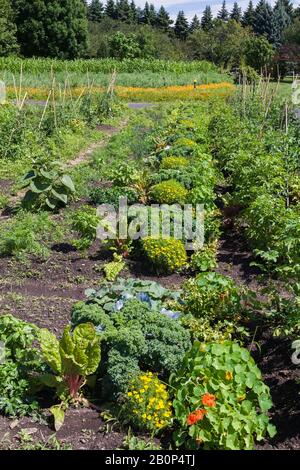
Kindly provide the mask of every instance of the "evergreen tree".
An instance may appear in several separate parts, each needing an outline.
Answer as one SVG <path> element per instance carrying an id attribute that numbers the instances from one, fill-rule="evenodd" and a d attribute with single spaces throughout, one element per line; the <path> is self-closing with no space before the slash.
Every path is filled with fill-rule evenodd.
<path id="1" fill-rule="evenodd" d="M 10 54 L 18 52 L 18 47 L 16 39 L 16 35 L 17 29 L 15 24 L 13 20 L 13 12 L 10 0 L 1 0 L 0 9 L 0 56 L 6 56 Z"/>
<path id="2" fill-rule="evenodd" d="M 273 12 L 272 23 L 273 21 L 273 27 L 271 41 L 276 47 L 282 46 L 283 34 L 284 30 L 291 24 L 291 18 L 287 12 L 286 13 L 285 6 L 283 0 L 278 0 L 275 5 Z"/>
<path id="3" fill-rule="evenodd" d="M 229 14 L 226 7 L 226 0 L 223 0 L 222 7 L 218 14 L 217 13 L 217 18 L 221 20 L 222 21 L 228 21 L 229 17 Z"/>
<path id="4" fill-rule="evenodd" d="M 138 17 L 137 10 L 134 0 L 132 0 L 130 4 L 130 17 L 132 22 L 135 23 L 138 21 Z"/>
<path id="5" fill-rule="evenodd" d="M 196 31 L 201 29 L 201 24 L 199 19 L 197 15 L 195 15 L 192 20 L 189 28 L 189 32 L 192 33 Z"/>
<path id="6" fill-rule="evenodd" d="M 285 9 L 285 11 L 290 18 L 292 20 L 294 16 L 294 8 L 290 0 L 281 0 Z"/>
<path id="7" fill-rule="evenodd" d="M 150 24 L 150 6 L 148 2 L 146 2 L 143 10 L 142 17 L 142 22 L 146 24 Z"/>
<path id="8" fill-rule="evenodd" d="M 211 8 L 210 6 L 206 6 L 205 11 L 204 9 L 203 15 L 201 19 L 201 26 L 204 31 L 209 31 L 213 26 L 213 18 Z"/>
<path id="9" fill-rule="evenodd" d="M 128 0 L 119 0 L 116 4 L 116 19 L 117 19 L 122 22 L 125 22 L 130 23 L 131 21 L 131 11 L 130 6 Z"/>
<path id="10" fill-rule="evenodd" d="M 170 17 L 168 13 L 163 6 L 161 6 L 157 14 L 156 21 L 156 26 L 161 30 L 165 32 L 170 32 L 170 26 L 171 26 L 173 22 Z"/>
<path id="11" fill-rule="evenodd" d="M 246 27 L 246 26 L 253 27 L 255 19 L 255 11 L 252 0 L 250 0 L 250 1 L 247 8 L 244 13 L 242 20 L 242 25 Z"/>
<path id="12" fill-rule="evenodd" d="M 230 15 L 230 19 L 234 20 L 238 23 L 240 23 L 242 18 L 242 14 L 241 9 L 238 5 L 237 2 L 234 2 L 233 8 Z"/>
<path id="13" fill-rule="evenodd" d="M 255 10 L 255 15 L 253 27 L 254 32 L 258 35 L 261 35 L 266 37 L 268 41 L 272 42 L 273 30 L 273 12 L 272 8 L 269 3 L 266 2 L 266 0 L 260 0 Z"/>
<path id="14" fill-rule="evenodd" d="M 74 59 L 82 56 L 86 53 L 87 43 L 88 27 L 86 15 L 86 9 L 82 0 L 41 0 L 12 0 L 17 28 L 17 38 L 21 48 L 21 53 L 25 56 L 57 57 L 67 59 Z"/>
<path id="15" fill-rule="evenodd" d="M 184 13 L 184 11 L 179 11 L 177 18 L 175 23 L 174 30 L 176 37 L 182 40 L 186 40 L 189 30 L 189 25 Z"/>
<path id="16" fill-rule="evenodd" d="M 149 11 L 149 22 L 151 26 L 155 26 L 157 19 L 157 13 L 154 5 L 152 4 L 150 4 Z"/>
<path id="17" fill-rule="evenodd" d="M 104 11 L 105 11 L 105 15 L 110 18 L 115 19 L 116 19 L 116 6 L 114 0 L 107 0 L 107 2 Z"/>
<path id="18" fill-rule="evenodd" d="M 103 18 L 104 10 L 103 4 L 99 1 L 101 0 L 92 0 L 90 5 L 87 8 L 87 14 L 89 21 L 96 22 L 101 22 L 102 18 Z"/>

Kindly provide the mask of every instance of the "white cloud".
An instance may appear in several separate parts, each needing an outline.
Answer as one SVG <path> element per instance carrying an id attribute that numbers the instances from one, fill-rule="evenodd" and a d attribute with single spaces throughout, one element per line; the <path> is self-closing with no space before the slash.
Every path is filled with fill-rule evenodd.
<path id="1" fill-rule="evenodd" d="M 216 16 L 222 5 L 222 0 L 206 0 L 197 2 L 189 0 L 148 0 L 149 2 L 154 4 L 157 9 L 162 5 L 165 7 L 172 17 L 173 19 L 177 17 L 178 11 L 183 10 L 185 13 L 188 19 L 190 19 L 196 14 L 201 17 L 206 5 L 210 5 L 212 9 L 213 15 Z M 240 7 L 244 10 L 248 7 L 249 0 L 237 0 Z M 227 9 L 231 11 L 235 0 L 226 1 Z M 136 0 L 136 4 L 141 7 L 143 7 L 146 0 Z M 297 1 L 292 2 L 295 6 L 299 6 L 300 0 L 295 0 Z M 269 0 L 270 4 L 275 4 L 275 0 Z M 259 0 L 253 0 L 255 6 Z"/>

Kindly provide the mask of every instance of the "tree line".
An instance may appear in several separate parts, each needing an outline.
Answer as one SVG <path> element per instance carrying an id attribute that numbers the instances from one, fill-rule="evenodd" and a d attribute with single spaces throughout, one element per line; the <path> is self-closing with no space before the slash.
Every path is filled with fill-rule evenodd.
<path id="1" fill-rule="evenodd" d="M 236 1 L 230 12 L 224 0 L 221 9 L 214 18 L 210 5 L 201 14 L 197 15 L 189 22 L 184 12 L 180 10 L 174 22 L 163 6 L 157 9 L 153 4 L 146 2 L 144 8 L 137 7 L 134 0 L 107 0 L 105 4 L 98 0 L 30 0 L 1 0 L 0 11 L 0 55 L 18 54 L 27 57 L 54 57 L 70 59 L 82 57 L 115 57 L 119 58 L 150 57 L 169 59 L 205 59 L 226 67 L 238 66 L 242 64 L 248 65 L 258 70 L 263 66 L 270 63 L 275 52 L 283 43 L 300 43 L 300 8 L 294 8 L 289 0 L 277 0 L 273 8 L 266 0 L 260 0 L 256 6 L 250 1 L 244 12 Z"/>

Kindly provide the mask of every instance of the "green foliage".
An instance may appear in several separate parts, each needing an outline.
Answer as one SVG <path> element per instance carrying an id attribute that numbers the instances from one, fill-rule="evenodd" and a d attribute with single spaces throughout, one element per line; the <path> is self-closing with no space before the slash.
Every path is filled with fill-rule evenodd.
<path id="1" fill-rule="evenodd" d="M 261 69 L 266 66 L 270 65 L 274 56 L 275 51 L 273 47 L 264 36 L 257 37 L 256 35 L 252 37 L 248 38 L 245 44 L 245 60 L 247 65 L 248 65 L 260 73 Z"/>
<path id="2" fill-rule="evenodd" d="M 142 240 L 142 246 L 144 254 L 151 264 L 154 270 L 159 273 L 173 273 L 183 268 L 187 261 L 187 256 L 183 242 L 174 238 L 155 238 L 147 237 Z"/>
<path id="3" fill-rule="evenodd" d="M 50 57 L 55 57 L 67 59 L 73 59 L 84 55 L 87 47 L 87 23 L 85 7 L 81 0 L 65 0 L 61 1 L 55 0 L 50 3 L 44 0 L 35 0 L 29 3 L 24 0 L 13 0 L 13 4 L 15 15 L 15 19 L 17 26 L 17 37 L 21 47 L 21 52 L 23 56 Z"/>
<path id="4" fill-rule="evenodd" d="M 111 180 L 115 186 L 129 186 L 131 185 L 138 180 L 139 175 L 135 165 L 131 163 L 120 161 L 117 165 L 112 171 L 110 177 Z"/>
<path id="5" fill-rule="evenodd" d="M 31 72 L 37 74 L 45 72 L 50 73 L 52 69 L 54 73 L 63 72 L 67 71 L 71 73 L 79 72 L 85 74 L 88 72 L 97 74 L 101 73 L 110 74 L 114 69 L 118 74 L 123 73 L 131 73 L 135 72 L 140 73 L 147 71 L 155 73 L 170 72 L 177 74 L 191 72 L 195 73 L 200 72 L 218 71 L 218 68 L 212 63 L 205 61 L 190 61 L 190 62 L 178 60 L 142 59 L 125 59 L 121 61 L 116 59 L 110 58 L 96 60 L 92 59 L 88 60 L 84 59 L 72 60 L 66 60 L 46 58 L 39 58 L 25 59 L 14 57 L 0 58 L 0 70 L 8 69 L 13 73 L 19 73 L 22 63 L 24 72 Z"/>
<path id="6" fill-rule="evenodd" d="M 202 249 L 197 250 L 193 253 L 191 257 L 190 264 L 191 269 L 197 273 L 202 272 L 209 271 L 213 271 L 217 266 L 217 262 L 216 258 L 217 252 L 217 244 L 218 243 L 214 242 L 210 244 L 204 245 Z"/>
<path id="7" fill-rule="evenodd" d="M 255 440 L 263 440 L 266 435 L 273 437 L 277 431 L 269 421 L 267 413 L 272 406 L 269 389 L 262 381 L 261 374 L 249 352 L 236 343 L 227 341 L 221 344 L 217 343 L 210 343 L 205 345 L 195 342 L 190 352 L 185 356 L 182 369 L 171 376 L 170 383 L 175 388 L 173 404 L 178 425 L 177 429 L 174 435 L 176 446 L 182 446 L 194 449 L 201 447 L 205 449 L 247 450 L 253 449 Z"/>
<path id="8" fill-rule="evenodd" d="M 123 197 L 127 197 L 127 202 L 129 205 L 137 202 L 137 194 L 133 189 L 124 187 L 100 188 L 101 187 L 91 190 L 90 197 L 93 203 L 98 204 L 96 205 L 103 204 L 110 204 L 117 208 L 119 207 L 119 200 Z"/>
<path id="9" fill-rule="evenodd" d="M 288 289 L 289 293 L 288 297 L 284 296 L 278 292 L 278 288 L 275 286 L 271 286 L 265 289 L 265 292 L 268 296 L 267 301 L 263 307 L 263 309 L 268 318 L 270 319 L 274 336 L 287 336 L 295 338 L 300 335 L 300 284 L 297 282 L 290 285 Z"/>
<path id="10" fill-rule="evenodd" d="M 0 317 L 0 342 L 4 342 L 4 349 L 0 364 L 0 410 L 10 416 L 22 416 L 30 414 L 36 414 L 39 408 L 35 395 L 34 376 L 42 371 L 42 364 L 39 352 L 33 345 L 37 337 L 38 329 L 35 325 L 25 322 L 7 314 Z"/>
<path id="11" fill-rule="evenodd" d="M 81 388 L 85 385 L 87 378 L 97 370 L 101 356 L 99 338 L 94 327 L 91 323 L 86 323 L 77 325 L 71 334 L 71 327 L 67 326 L 64 330 L 62 338 L 59 342 L 55 335 L 46 329 L 41 329 L 39 333 L 39 338 L 42 354 L 52 373 L 47 373 L 40 376 L 41 382 L 48 387 L 55 388 L 57 396 L 63 401 L 60 405 L 54 405 L 50 410 L 54 417 L 56 430 L 59 430 L 64 421 L 64 412 L 68 402 L 77 402 L 80 398 L 79 393 Z"/>
<path id="12" fill-rule="evenodd" d="M 145 302 L 154 310 L 159 310 L 172 304 L 176 303 L 179 298 L 179 292 L 169 290 L 158 283 L 153 281 L 130 278 L 126 279 L 120 277 L 118 280 L 112 283 L 105 283 L 97 292 L 93 289 L 88 289 L 86 293 L 89 302 L 95 303 L 103 308 L 109 314 L 119 308 L 122 308 L 126 301 L 131 299 L 139 300 Z"/>
<path id="13" fill-rule="evenodd" d="M 131 33 L 131 34 L 126 35 L 118 30 L 110 39 L 109 42 L 110 51 L 112 57 L 120 60 L 127 59 L 131 59 L 139 57 L 141 55 L 141 51 L 138 44 L 136 35 Z"/>
<path id="14" fill-rule="evenodd" d="M 199 273 L 195 279 L 190 279 L 184 284 L 182 297 L 184 302 L 184 312 L 193 314 L 197 318 L 207 318 L 211 321 L 216 320 L 231 319 L 236 315 L 242 311 L 242 296 L 240 291 L 234 282 L 229 278 L 213 272 Z"/>
<path id="15" fill-rule="evenodd" d="M 184 186 L 180 183 L 175 180 L 170 180 L 168 181 L 164 181 L 152 187 L 150 191 L 150 195 L 152 200 L 157 203 L 164 204 L 171 204 L 175 203 L 180 204 L 184 204 L 188 193 Z"/>
<path id="16" fill-rule="evenodd" d="M 72 321 L 80 322 L 81 316 L 93 320 L 97 330 L 101 335 L 102 359 L 100 370 L 103 377 L 103 393 L 110 396 L 112 392 L 116 395 L 120 392 L 125 392 L 133 377 L 140 372 L 140 368 L 146 368 L 161 375 L 166 378 L 170 372 L 178 368 L 185 352 L 189 348 L 190 340 L 189 333 L 174 319 L 163 313 L 151 308 L 146 301 L 130 300 L 114 303 L 114 308 L 105 308 L 106 313 L 104 316 L 101 304 L 108 300 L 105 295 L 101 298 L 94 298 L 94 303 L 88 303 L 85 307 L 81 304 L 75 307 L 72 317 Z M 98 318 L 96 312 L 95 305 L 100 306 Z M 91 310 L 90 315 L 87 310 Z"/>
<path id="17" fill-rule="evenodd" d="M 72 180 L 69 175 L 65 173 L 59 162 L 49 160 L 49 156 L 43 156 L 33 161 L 32 169 L 23 178 L 22 187 L 28 189 L 22 202 L 23 206 L 29 209 L 36 209 L 45 208 L 53 210 L 66 205 L 73 196 L 75 192 L 75 188 Z"/>
<path id="18" fill-rule="evenodd" d="M 106 264 L 103 268 L 105 275 L 106 279 L 109 281 L 115 281 L 121 272 L 125 267 L 126 265 L 121 255 L 114 253 L 113 258 L 114 256 L 114 260 L 111 262 Z"/>
<path id="19" fill-rule="evenodd" d="M 62 235 L 61 230 L 54 221 L 52 221 L 47 213 L 43 212 L 35 214 L 19 211 L 15 217 L 7 221 L 3 226 L 0 235 L 0 256 L 15 256 L 19 259 L 23 259 L 30 255 L 34 255 L 38 257 L 45 258 L 49 257 L 49 250 L 47 246 L 47 242 L 55 241 L 59 240 Z"/>
<path id="20" fill-rule="evenodd" d="M 213 321 L 208 318 L 196 318 L 191 314 L 186 314 L 180 317 L 180 321 L 181 325 L 188 329 L 191 335 L 192 340 L 206 343 L 209 342 L 219 342 L 221 343 L 227 340 L 238 340 L 242 344 L 249 336 L 249 332 L 241 325 L 235 321 L 223 320 Z"/>
<path id="21" fill-rule="evenodd" d="M 169 156 L 171 157 L 164 157 L 162 160 L 160 167 L 162 169 L 168 170 L 171 169 L 177 169 L 188 166 L 189 162 L 188 159 L 187 159 L 183 157 L 173 157 Z"/>
<path id="22" fill-rule="evenodd" d="M 79 233 L 80 237 L 78 240 L 74 240 L 73 243 L 78 249 L 86 249 L 90 247 L 90 246 L 96 238 L 96 234 L 100 221 L 100 219 L 96 212 L 95 208 L 88 206 L 83 206 L 71 214 L 71 225 L 73 230 Z"/>
<path id="23" fill-rule="evenodd" d="M 0 7 L 0 56 L 7 56 L 14 53 L 18 52 L 18 47 L 16 39 L 16 26 L 13 20 L 13 12 L 10 0 L 2 0 Z"/>
<path id="24" fill-rule="evenodd" d="M 0 209 L 4 209 L 7 205 L 9 201 L 9 200 L 8 196 L 1 192 L 3 191 L 0 191 L 0 192 Z"/>
<path id="25" fill-rule="evenodd" d="M 161 450 L 161 446 L 158 443 L 151 440 L 147 440 L 141 439 L 133 435 L 132 434 L 131 430 L 129 428 L 128 434 L 125 438 L 123 442 L 123 446 L 125 450 Z"/>

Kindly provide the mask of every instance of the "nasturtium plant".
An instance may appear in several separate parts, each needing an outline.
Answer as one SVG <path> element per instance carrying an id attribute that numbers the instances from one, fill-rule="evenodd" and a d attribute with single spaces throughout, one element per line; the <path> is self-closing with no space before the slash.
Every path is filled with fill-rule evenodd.
<path id="1" fill-rule="evenodd" d="M 170 376 L 170 383 L 174 391 L 174 399 L 173 403 L 177 425 L 174 435 L 176 446 L 195 449 L 249 450 L 253 449 L 255 441 L 261 441 L 267 436 L 273 437 L 276 432 L 275 426 L 271 424 L 268 415 L 268 411 L 272 406 L 269 388 L 262 380 L 261 373 L 250 354 L 248 350 L 231 341 L 220 343 L 203 343 L 195 342 L 192 348 L 186 355 L 181 369 Z"/>
<path id="2" fill-rule="evenodd" d="M 62 400 L 62 404 L 53 406 L 50 410 L 54 416 L 56 431 L 62 426 L 64 419 L 64 411 L 69 402 L 77 402 L 81 400 L 80 391 L 87 381 L 88 377 L 95 373 L 98 367 L 101 358 L 100 345 L 100 341 L 94 326 L 91 322 L 76 326 L 72 333 L 70 325 L 65 328 L 60 342 L 53 333 L 46 329 L 41 329 L 39 333 L 39 338 L 42 354 L 51 371 L 51 372 L 41 375 L 40 379 L 43 384 L 49 387 L 55 388 L 57 396 Z"/>
<path id="3" fill-rule="evenodd" d="M 187 313 L 191 313 L 197 318 L 208 318 L 211 320 L 221 320 L 225 318 L 232 318 L 242 311 L 242 292 L 234 282 L 230 278 L 214 272 L 204 272 L 199 274 L 194 278 L 189 279 L 183 286 L 183 291 L 182 298 L 184 302 L 183 310 Z"/>

